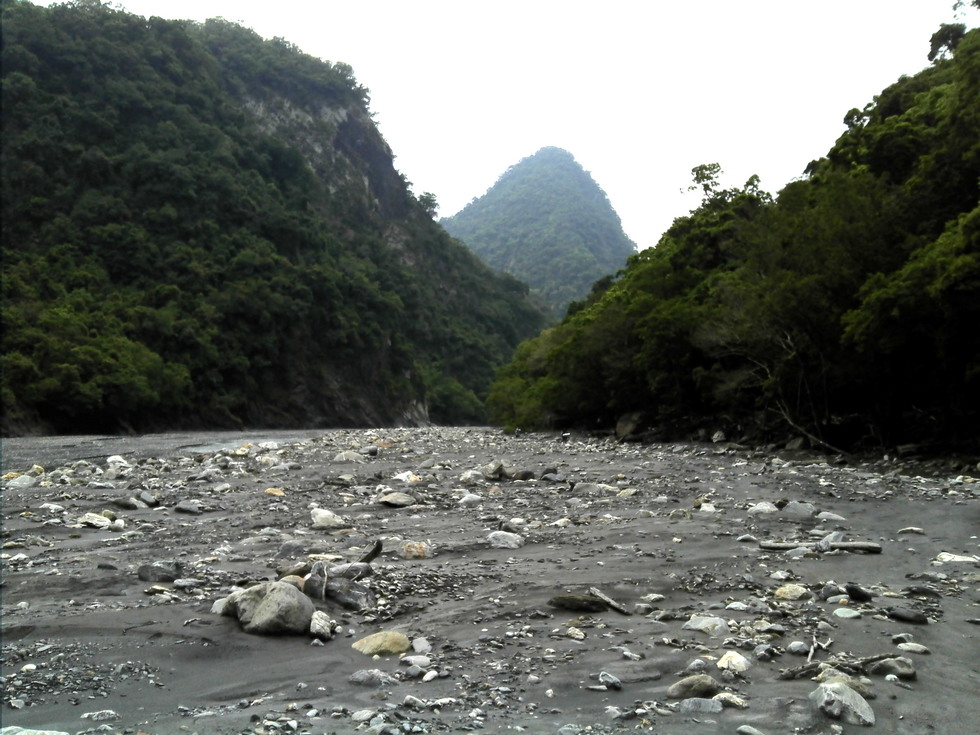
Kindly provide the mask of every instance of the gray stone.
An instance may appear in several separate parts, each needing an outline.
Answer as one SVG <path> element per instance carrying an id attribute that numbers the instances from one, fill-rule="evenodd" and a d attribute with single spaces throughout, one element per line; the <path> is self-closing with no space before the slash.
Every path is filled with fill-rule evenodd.
<path id="1" fill-rule="evenodd" d="M 682 628 L 686 630 L 693 630 L 705 633 L 713 637 L 726 635 L 730 632 L 728 624 L 723 618 L 715 616 L 707 616 L 694 613 L 688 621 L 683 624 Z"/>
<path id="2" fill-rule="evenodd" d="M 401 492 L 391 492 L 383 495 L 378 499 L 378 503 L 392 507 L 407 507 L 416 504 L 416 498 L 407 493 Z"/>
<path id="3" fill-rule="evenodd" d="M 683 714 L 691 714 L 695 713 L 710 714 L 716 714 L 723 711 L 724 706 L 721 701 L 709 698 L 688 698 L 681 701 L 677 710 Z"/>
<path id="4" fill-rule="evenodd" d="M 233 602 L 235 612 L 245 632 L 255 634 L 308 634 L 315 609 L 311 600 L 291 584 L 284 582 L 264 582 L 237 593 Z"/>
<path id="5" fill-rule="evenodd" d="M 384 686 L 396 685 L 399 681 L 378 669 L 367 669 L 356 671 L 349 677 L 348 681 L 353 684 L 378 688 Z"/>
<path id="6" fill-rule="evenodd" d="M 782 509 L 782 513 L 787 515 L 811 517 L 817 513 L 816 507 L 812 504 L 807 502 L 794 500 L 788 502 Z"/>
<path id="7" fill-rule="evenodd" d="M 487 536 L 487 540 L 491 547 L 495 548 L 510 549 L 516 549 L 520 548 L 524 545 L 525 541 L 521 535 L 504 531 L 494 531 Z"/>
<path id="8" fill-rule="evenodd" d="M 316 610 L 312 613 L 309 632 L 312 637 L 322 640 L 328 641 L 332 639 L 337 626 L 336 621 L 332 620 L 324 611 Z"/>
<path id="9" fill-rule="evenodd" d="M 850 724 L 869 726 L 875 725 L 875 716 L 871 707 L 863 697 L 845 684 L 838 682 L 820 684 L 808 697 L 819 710 L 832 719 L 840 719 Z"/>
<path id="10" fill-rule="evenodd" d="M 184 567 L 183 563 L 177 560 L 159 560 L 154 562 L 142 565 L 138 568 L 137 572 L 138 580 L 157 583 L 162 582 L 173 582 L 181 576 Z"/>
<path id="11" fill-rule="evenodd" d="M 722 687 L 720 683 L 708 674 L 696 674 L 684 678 L 670 686 L 667 692 L 667 697 L 673 699 L 704 698 L 709 698 L 721 691 Z"/>
<path id="12" fill-rule="evenodd" d="M 200 515 L 202 512 L 201 506 L 195 501 L 180 501 L 174 508 L 175 512 L 193 515 Z"/>

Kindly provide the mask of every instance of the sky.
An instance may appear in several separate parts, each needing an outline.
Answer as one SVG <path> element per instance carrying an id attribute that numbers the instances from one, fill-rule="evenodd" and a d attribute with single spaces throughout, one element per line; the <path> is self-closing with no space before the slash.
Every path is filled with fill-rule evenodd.
<path id="1" fill-rule="evenodd" d="M 957 20 L 975 27 L 980 12 L 954 17 L 953 0 L 672 0 L 262 0 L 122 0 L 116 5 L 139 15 L 202 20 L 216 16 L 241 23 L 264 37 L 282 37 L 315 57 L 350 64 L 359 83 L 370 90 L 372 113 L 396 157 L 395 166 L 413 185 L 414 193 L 433 192 L 442 216 L 449 216 L 486 192 L 508 167 L 548 145 L 568 150 L 605 192 L 639 249 L 653 246 L 672 221 L 698 205 L 698 195 L 686 192 L 694 165 L 719 162 L 725 186 L 740 186 L 757 173 L 763 189 L 774 193 L 801 174 L 811 160 L 824 156 L 845 128 L 842 121 L 850 108 L 862 108 L 887 85 L 928 65 L 929 39 L 941 24 Z"/>

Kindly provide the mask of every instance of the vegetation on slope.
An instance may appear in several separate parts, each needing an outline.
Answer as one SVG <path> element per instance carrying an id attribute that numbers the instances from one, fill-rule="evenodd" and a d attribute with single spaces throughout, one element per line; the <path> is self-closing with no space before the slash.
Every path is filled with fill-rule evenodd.
<path id="1" fill-rule="evenodd" d="M 867 107 L 846 114 L 847 129 L 825 158 L 811 163 L 804 179 L 788 184 L 775 199 L 759 189 L 755 177 L 740 189 L 718 189 L 716 165 L 700 166 L 693 172 L 706 191 L 701 207 L 674 222 L 656 247 L 633 256 L 621 279 L 598 284 L 588 302 L 558 325 L 520 347 L 513 362 L 501 371 L 489 397 L 497 416 L 510 425 L 610 427 L 624 414 L 634 413 L 664 436 L 722 427 L 730 436 L 779 437 L 802 433 L 818 444 L 849 447 L 932 441 L 976 441 L 980 401 L 980 31 L 959 32 L 933 38 L 934 65 L 887 88 Z"/>
<path id="2" fill-rule="evenodd" d="M 546 147 L 509 168 L 485 195 L 474 200 L 457 214 L 441 221 L 448 232 L 463 241 L 493 268 L 520 277 L 551 307 L 556 317 L 562 316 L 571 302 L 584 298 L 594 281 L 617 272 L 636 249 L 635 245 L 624 233 L 619 219 L 601 188 L 567 151 L 553 147 Z"/>
<path id="3" fill-rule="evenodd" d="M 3 250 L 3 432 L 50 430 L 72 432 L 188 426 L 380 424 L 424 418 L 423 403 L 437 422 L 480 421 L 484 395 L 495 368 L 543 324 L 522 283 L 494 273 L 445 233 L 410 193 L 368 112 L 368 95 L 347 66 L 311 58 L 281 39 L 268 40 L 223 19 L 200 24 L 134 16 L 91 0 L 43 8 L 18 0 L 3 0 L 2 246 Z"/>

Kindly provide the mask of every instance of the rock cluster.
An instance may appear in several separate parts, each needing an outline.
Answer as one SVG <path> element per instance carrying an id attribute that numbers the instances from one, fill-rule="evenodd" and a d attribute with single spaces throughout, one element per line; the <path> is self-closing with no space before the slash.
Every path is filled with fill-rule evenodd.
<path id="1" fill-rule="evenodd" d="M 980 486 L 967 474 L 933 478 L 892 474 L 809 455 L 795 460 L 730 445 L 639 445 L 563 435 L 507 436 L 489 429 L 430 429 L 330 432 L 298 444 L 264 442 L 185 454 L 80 459 L 48 470 L 42 461 L 3 477 L 3 735 L 15 727 L 72 731 L 297 733 L 358 732 L 377 734 L 461 731 L 736 733 L 750 735 L 872 727 L 905 734 L 944 715 L 962 723 L 980 719 L 970 667 L 980 600 L 975 514 Z"/>

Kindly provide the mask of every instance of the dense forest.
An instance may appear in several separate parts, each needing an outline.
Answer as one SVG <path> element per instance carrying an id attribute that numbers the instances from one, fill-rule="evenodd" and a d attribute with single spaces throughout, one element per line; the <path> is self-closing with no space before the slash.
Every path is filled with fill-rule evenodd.
<path id="1" fill-rule="evenodd" d="M 932 37 L 931 66 L 884 89 L 868 106 L 845 113 L 846 131 L 823 158 L 809 164 L 804 175 L 771 197 L 754 177 L 741 188 L 721 188 L 717 163 L 698 166 L 692 173 L 705 198 L 696 210 L 675 220 L 656 247 L 633 256 L 620 278 L 603 282 L 559 324 L 520 346 L 513 362 L 501 371 L 489 397 L 498 418 L 511 426 L 612 427 L 623 417 L 649 436 L 710 436 L 719 429 L 730 438 L 781 441 L 793 435 L 821 447 L 851 448 L 958 442 L 976 449 L 980 430 L 980 31 L 949 24 Z"/>
<path id="2" fill-rule="evenodd" d="M 40 7 L 21 0 L 2 0 L 2 249 L 3 264 L 2 401 L 4 433 L 139 430 L 194 426 L 374 425 L 416 421 L 469 422 L 485 420 L 483 399 L 496 368 L 510 358 L 516 345 L 542 328 L 545 315 L 529 301 L 527 285 L 489 269 L 434 222 L 423 198 L 414 196 L 370 117 L 368 92 L 345 65 L 312 58 L 282 39 L 264 40 L 252 31 L 220 19 L 201 23 L 138 17 L 93 0 Z"/>
<path id="3" fill-rule="evenodd" d="M 620 220 L 603 191 L 569 152 L 555 147 L 546 147 L 510 167 L 483 196 L 475 199 L 458 213 L 440 221 L 447 231 L 464 242 L 487 263 L 498 270 L 520 277 L 551 309 L 556 318 L 563 316 L 571 302 L 585 298 L 595 281 L 614 274 L 625 266 L 626 259 L 636 251 L 636 245 L 624 234 Z"/>

